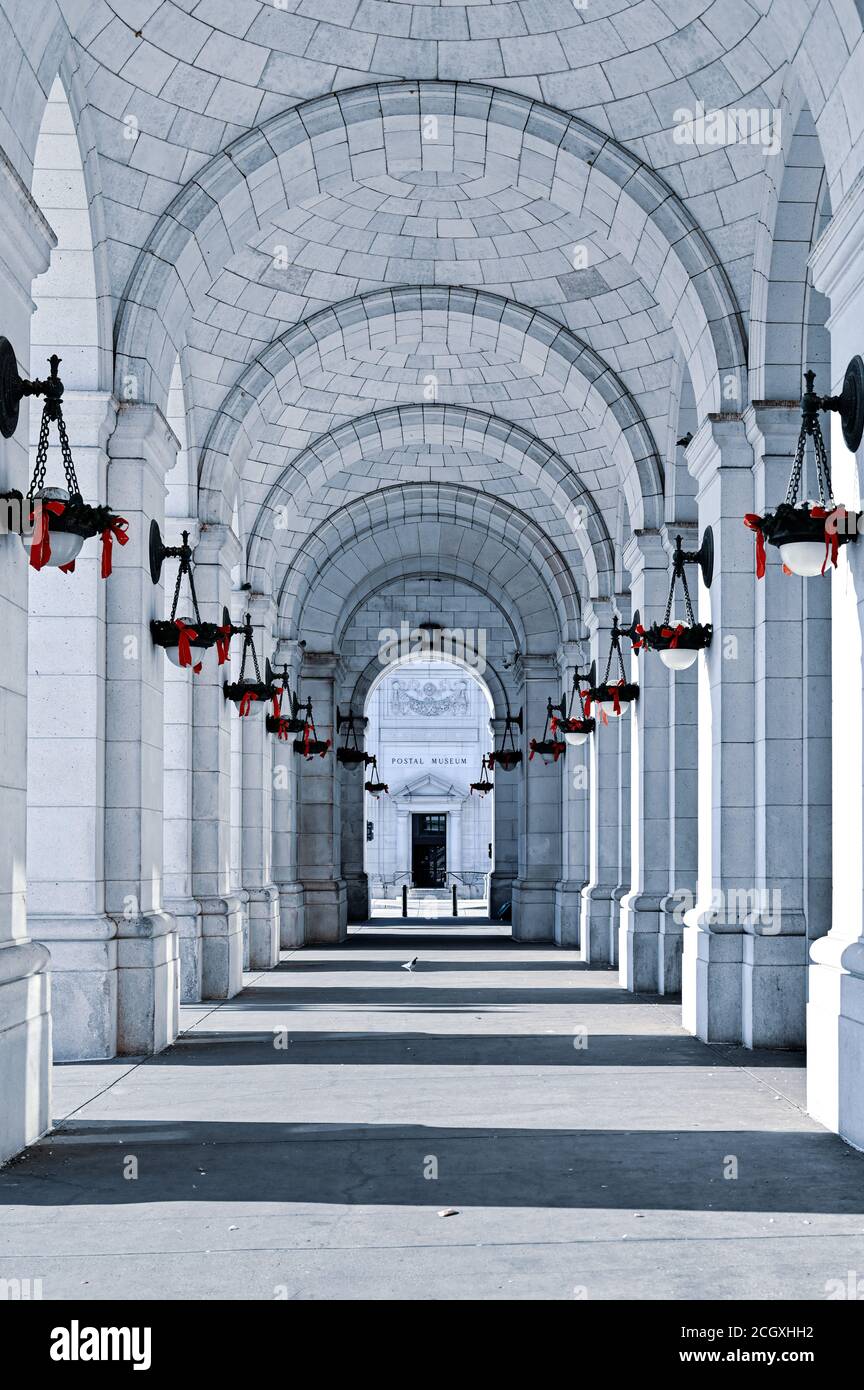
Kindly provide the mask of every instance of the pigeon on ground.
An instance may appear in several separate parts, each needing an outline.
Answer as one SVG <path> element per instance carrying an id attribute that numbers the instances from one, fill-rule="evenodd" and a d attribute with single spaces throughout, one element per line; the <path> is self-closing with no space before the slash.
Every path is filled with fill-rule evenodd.
<path id="1" fill-rule="evenodd" d="M 415 966 L 418 962 L 418 958 L 416 956 L 408 962 L 402 964 L 401 968 L 408 971 L 413 971 Z"/>

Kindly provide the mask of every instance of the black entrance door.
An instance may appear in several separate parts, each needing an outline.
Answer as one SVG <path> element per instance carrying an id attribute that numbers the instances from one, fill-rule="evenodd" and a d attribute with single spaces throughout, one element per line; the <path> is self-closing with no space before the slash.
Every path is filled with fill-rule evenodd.
<path id="1" fill-rule="evenodd" d="M 427 888 L 446 886 L 446 814 L 412 814 L 412 881 L 415 888 Z"/>

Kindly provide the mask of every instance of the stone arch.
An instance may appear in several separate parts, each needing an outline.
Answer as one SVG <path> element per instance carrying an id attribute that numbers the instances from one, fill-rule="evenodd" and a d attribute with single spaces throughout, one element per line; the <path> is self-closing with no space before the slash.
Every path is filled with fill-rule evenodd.
<path id="1" fill-rule="evenodd" d="M 117 374 L 138 381 L 140 399 L 163 402 L 172 358 L 182 343 L 185 317 L 212 278 L 214 266 L 224 263 L 257 225 L 257 189 L 268 186 L 290 206 L 361 170 L 386 172 L 390 145 L 403 166 L 407 149 L 421 158 L 420 118 L 434 117 L 457 142 L 485 140 L 483 158 L 511 175 L 516 186 L 528 187 L 576 213 L 621 251 L 656 298 L 690 358 L 701 416 L 721 406 L 721 377 L 732 377 L 738 400 L 743 399 L 746 346 L 745 330 L 731 284 L 710 242 L 672 188 L 633 153 L 585 121 L 515 93 L 479 84 L 425 80 L 364 85 L 298 105 L 238 138 L 191 179 L 159 219 L 131 271 L 117 316 Z"/>
<path id="2" fill-rule="evenodd" d="M 207 435 L 202 452 L 200 479 L 202 515 L 217 519 L 224 509 L 220 494 L 251 450 L 269 401 L 308 365 L 315 367 L 334 347 L 349 351 L 358 345 L 384 347 L 402 340 L 406 326 L 417 332 L 451 325 L 468 346 L 511 351 L 519 362 L 535 364 L 558 384 L 567 402 L 590 417 L 616 466 L 630 508 L 633 528 L 656 527 L 661 521 L 664 475 L 654 437 L 641 409 L 618 376 L 599 355 L 571 331 L 543 313 L 488 292 L 448 287 L 399 287 L 361 295 L 328 308 L 286 331 L 246 368 L 227 395 Z"/>
<path id="3" fill-rule="evenodd" d="M 288 490 L 287 483 L 291 475 L 302 477 L 303 495 L 311 495 L 329 476 L 371 452 L 418 441 L 456 444 L 514 464 L 520 472 L 557 498 L 561 514 L 580 506 L 574 533 L 584 564 L 591 595 L 609 591 L 604 587 L 613 571 L 612 544 L 603 518 L 590 493 L 552 450 L 520 426 L 477 410 L 459 406 L 405 406 L 374 412 L 336 428 L 299 454 L 274 484 L 250 531 L 249 571 L 267 571 L 271 557 L 268 552 L 273 543 L 264 523 L 271 509 Z"/>
<path id="4" fill-rule="evenodd" d="M 439 561 L 441 539 L 486 534 L 470 564 L 475 579 L 490 574 L 500 592 L 531 616 L 528 622 L 520 615 L 524 633 L 537 639 L 575 634 L 581 621 L 578 589 L 569 566 L 535 522 L 499 498 L 490 499 L 468 487 L 413 484 L 384 489 L 374 495 L 375 512 L 366 497 L 345 508 L 308 540 L 286 571 L 277 599 L 282 636 L 287 639 L 318 632 L 324 647 L 331 649 L 358 577 L 368 572 L 368 557 L 356 558 L 352 552 L 370 541 L 380 546 L 382 536 L 393 534 L 396 563 L 410 559 L 401 549 L 404 537 L 408 536 L 411 563 L 418 563 L 411 527 L 422 523 L 433 541 L 424 568 Z M 494 567 L 512 568 L 514 562 L 520 573 L 495 578 Z M 312 630 L 309 614 L 317 608 L 319 627 Z"/>

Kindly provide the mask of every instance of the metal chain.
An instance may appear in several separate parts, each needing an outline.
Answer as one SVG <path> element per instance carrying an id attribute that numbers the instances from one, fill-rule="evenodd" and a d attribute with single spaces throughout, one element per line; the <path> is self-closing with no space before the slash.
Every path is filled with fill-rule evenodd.
<path id="1" fill-rule="evenodd" d="M 64 418 L 58 407 L 57 420 L 58 430 L 65 475 L 71 497 L 80 497 L 80 491 L 66 429 Z"/>
<path id="2" fill-rule="evenodd" d="M 37 445 L 35 466 L 33 475 L 27 495 L 29 499 L 33 499 L 36 493 L 43 488 L 47 461 L 48 445 L 49 421 L 45 410 L 43 409 L 41 421 L 39 441 Z"/>
<path id="3" fill-rule="evenodd" d="M 626 683 L 626 675 L 620 645 L 620 639 L 617 632 L 613 628 L 613 632 L 604 676 L 602 684 L 608 684 L 612 661 L 613 653 L 617 653 L 619 667 L 622 680 Z"/>
<path id="4" fill-rule="evenodd" d="M 786 505 L 796 506 L 801 483 L 806 454 L 806 442 L 808 433 L 812 433 L 816 463 L 816 471 L 820 505 L 825 507 L 834 505 L 831 476 L 826 447 L 818 419 L 813 419 L 809 432 L 807 421 L 802 422 L 786 497 Z"/>
<path id="5" fill-rule="evenodd" d="M 36 493 L 44 489 L 49 443 L 49 418 L 47 403 L 42 412 L 39 440 L 37 446 L 34 470 L 27 496 L 32 500 Z M 65 424 L 62 414 L 58 409 L 57 418 L 58 431 L 66 481 L 71 498 L 80 498 L 80 491 Z"/>

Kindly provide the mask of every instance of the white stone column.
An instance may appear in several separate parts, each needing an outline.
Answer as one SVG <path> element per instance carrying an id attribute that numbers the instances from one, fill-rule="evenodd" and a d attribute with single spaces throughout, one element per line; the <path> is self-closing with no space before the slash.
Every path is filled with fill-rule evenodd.
<path id="1" fill-rule="evenodd" d="M 745 928 L 743 986 L 743 1042 L 750 1047 L 803 1047 L 805 1039 L 807 946 L 830 926 L 830 812 L 825 803 L 830 782 L 830 730 L 821 713 L 831 708 L 830 578 L 808 579 L 784 574 L 777 547 L 767 546 L 765 577 L 756 583 L 755 704 L 756 800 L 756 868 L 757 912 Z M 760 515 L 784 498 L 801 421 L 799 403 L 757 403 L 744 415 L 754 453 L 755 509 Z"/>
<path id="2" fill-rule="evenodd" d="M 397 806 L 396 811 L 396 874 L 409 874 L 411 869 L 410 856 L 410 814 L 407 808 Z"/>
<path id="3" fill-rule="evenodd" d="M 266 731 L 266 716 L 273 710 L 269 707 L 240 720 L 242 739 L 242 882 L 247 899 L 250 970 L 270 969 L 278 963 L 280 946 L 279 891 L 273 879 L 272 776 L 274 736 Z M 274 613 L 272 599 L 255 594 L 249 600 L 257 641 L 260 632 L 259 658 L 263 661 L 272 647 Z"/>
<path id="4" fill-rule="evenodd" d="M 598 718 L 596 728 L 588 743 L 589 795 L 589 876 L 582 894 L 581 943 L 583 960 L 593 964 L 610 964 L 612 959 L 610 927 L 619 862 L 619 735 L 615 727 L 620 721 L 614 718 L 607 727 Z M 607 598 L 597 598 L 586 604 L 583 614 L 590 635 L 590 659 L 594 662 L 598 681 L 602 679 L 609 650 L 613 613 L 612 601 Z"/>
<path id="5" fill-rule="evenodd" d="M 460 874 L 463 866 L 462 829 L 462 805 L 451 808 L 447 814 L 448 831 L 447 842 L 447 866 L 449 871 L 455 874 Z"/>
<path id="6" fill-rule="evenodd" d="M 198 677 L 164 658 L 164 789 L 163 826 L 164 884 L 164 908 L 173 916 L 178 934 L 180 966 L 180 997 L 182 1002 L 197 1002 L 202 998 L 201 989 L 203 944 L 201 911 L 192 891 L 192 763 L 193 759 L 192 702 L 193 683 Z M 190 544 L 195 547 L 199 535 L 197 519 L 166 517 L 165 544 L 171 546 L 181 545 L 183 531 L 188 532 Z M 168 561 L 163 572 L 164 616 L 169 617 L 176 573 L 175 562 Z M 206 660 L 216 662 L 215 652 L 210 652 Z M 181 616 L 188 610 L 181 608 Z"/>
<path id="7" fill-rule="evenodd" d="M 306 943 L 329 943 L 344 940 L 347 933 L 347 896 L 345 884 L 341 877 L 341 832 L 340 787 L 333 747 L 325 756 L 303 759 L 300 771 L 298 875 L 304 890 L 305 938 Z M 311 699 L 318 738 L 333 738 L 335 729 L 335 688 L 340 658 L 332 653 L 306 652 L 301 674 L 302 700 Z"/>
<path id="8" fill-rule="evenodd" d="M 509 773 L 493 768 L 494 866 L 490 877 L 489 896 L 489 913 L 493 921 L 507 903 L 512 903 L 513 884 L 517 874 L 518 812 L 520 774 L 518 770 Z M 506 720 L 502 717 L 494 717 L 490 722 L 490 749 L 501 748 Z"/>
<path id="9" fill-rule="evenodd" d="M 669 814 L 670 822 L 669 892 L 661 905 L 658 963 L 659 969 L 658 992 L 665 995 L 680 995 L 685 911 L 695 902 L 698 852 L 698 803 L 697 780 L 698 741 L 698 668 L 702 657 L 692 666 L 671 676 L 668 689 Z M 676 537 L 680 533 L 685 551 L 698 549 L 697 527 L 684 523 L 669 523 L 662 532 L 671 569 Z M 692 595 L 698 603 L 698 569 L 688 579 Z"/>
<path id="10" fill-rule="evenodd" d="M 105 853 L 106 909 L 117 925 L 117 1051 L 122 1054 L 154 1053 L 175 1037 L 178 1025 L 179 959 L 177 935 L 172 916 L 163 910 L 163 649 L 154 646 L 149 629 L 150 619 L 162 615 L 163 590 L 151 582 L 148 553 L 150 519 L 164 525 L 165 476 L 176 456 L 177 441 L 159 410 L 153 405 L 125 403 L 119 407 L 116 425 L 108 445 L 107 501 L 113 512 L 127 519 L 129 543 L 113 548 L 113 573 L 106 583 L 106 702 Z"/>
<path id="11" fill-rule="evenodd" d="M 555 916 L 555 942 L 560 946 L 575 949 L 581 945 L 580 927 L 583 890 L 588 880 L 589 771 L 591 735 L 582 745 L 567 747 L 562 764 L 562 876 L 556 887 Z M 580 651 L 577 643 L 569 642 L 562 646 L 557 655 L 560 672 L 559 690 L 564 702 L 566 712 L 570 702 L 574 673 L 580 665 Z M 573 716 L 577 718 L 583 714 L 578 696 L 573 706 Z"/>
<path id="12" fill-rule="evenodd" d="M 613 968 L 619 968 L 619 948 L 621 913 L 621 903 L 629 889 L 631 875 L 630 860 L 631 856 L 630 829 L 631 805 L 631 740 L 633 707 L 621 717 L 610 717 L 610 735 L 617 740 L 616 778 L 617 782 L 616 836 L 617 856 L 616 877 L 612 895 L 609 929 L 609 961 Z M 631 606 L 629 593 L 618 593 L 614 600 L 620 624 L 626 626 L 630 622 Z M 626 670 L 629 659 L 629 640 L 622 639 L 622 656 Z M 609 678 L 616 679 L 614 665 Z"/>
<path id="13" fill-rule="evenodd" d="M 0 535 L 0 625 L 3 655 L 0 659 L 0 727 L 3 731 L 3 773 L 0 793 L 0 1041 L 0 1163 L 45 1132 L 51 1121 L 51 1030 L 48 950 L 29 939 L 25 909 L 27 724 L 28 564 L 24 549 L 16 536 Z M 21 376 L 28 376 L 33 279 L 46 269 L 55 236 L 10 163 L 0 160 L 0 330 L 13 344 Z M 25 401 L 15 437 L 0 440 L 0 489 L 26 492 L 30 476 L 27 443 L 27 410 Z"/>
<path id="14" fill-rule="evenodd" d="M 299 794 L 299 759 L 292 748 L 295 735 L 289 734 L 287 739 L 274 739 L 272 777 L 273 793 L 272 797 L 273 877 L 279 895 L 280 948 L 290 950 L 304 943 L 304 901 L 303 888 L 298 878 Z M 274 663 L 280 669 L 287 664 L 290 690 L 294 693 L 298 688 L 303 651 L 298 642 L 279 642 Z M 287 701 L 282 713 L 290 713 Z"/>
<path id="15" fill-rule="evenodd" d="M 841 548 L 837 570 L 831 579 L 832 727 L 832 923 L 830 932 L 811 947 L 807 1015 L 807 1105 L 812 1116 L 864 1150 L 864 758 L 864 539 L 860 538 Z M 848 360 L 864 348 L 864 186 L 859 180 L 838 207 L 811 257 L 814 285 L 831 299 L 831 391 L 839 392 Z M 848 507 L 861 510 L 861 447 L 855 459 L 845 447 L 835 423 L 831 430 L 834 495 Z"/>
<path id="16" fill-rule="evenodd" d="M 699 836 L 697 901 L 685 915 L 682 976 L 682 1012 L 684 1027 L 707 1042 L 741 1042 L 744 924 L 754 888 L 756 835 L 753 707 L 755 586 L 753 534 L 744 527 L 742 517 L 753 510 L 752 450 L 739 415 L 709 416 L 687 448 L 688 466 L 697 483 L 700 535 L 710 523 L 714 531 L 715 559 L 712 588 L 699 590 L 699 622 L 712 622 L 716 638 L 699 664 L 699 727 L 698 744 Z"/>
<path id="17" fill-rule="evenodd" d="M 671 674 L 657 652 L 640 652 L 632 649 L 623 657 L 629 664 L 628 679 L 639 685 L 639 696 L 630 709 L 630 885 L 621 902 L 619 948 L 621 985 L 634 992 L 657 993 L 660 985 L 660 934 L 664 900 L 668 894 L 670 845 L 669 732 L 669 686 Z M 632 535 L 624 550 L 624 562 L 631 575 L 631 613 L 639 612 L 644 627 L 662 621 L 671 582 L 669 561 L 659 532 L 642 532 Z"/>
<path id="18" fill-rule="evenodd" d="M 515 940 L 550 941 L 554 940 L 556 885 L 561 876 L 561 765 L 546 766 L 540 756 L 529 762 L 529 739 L 542 737 L 549 695 L 557 691 L 560 678 L 554 658 L 547 655 L 520 655 L 516 675 L 522 682 L 523 731 L 521 743 L 523 751 L 521 804 L 520 808 L 518 876 L 513 885 L 513 936 Z M 502 773 L 496 769 L 495 777 L 520 776 L 520 772 Z"/>
<path id="19" fill-rule="evenodd" d="M 104 824 L 105 768 L 105 612 L 106 582 L 101 577 L 101 545 L 97 537 L 84 545 L 71 576 L 49 567 L 31 576 L 29 594 L 28 765 L 28 918 L 30 934 L 51 951 L 54 1058 L 63 1061 L 113 1057 L 117 1050 L 117 947 L 115 922 L 105 913 Z M 107 393 L 64 392 L 63 409 L 82 495 L 89 503 L 105 503 L 106 490 L 107 439 L 115 422 L 116 404 Z M 30 408 L 32 465 L 41 418 L 41 400 L 36 397 Z M 59 448 L 50 448 L 47 480 L 62 483 L 63 473 Z M 34 362 L 34 374 L 43 375 L 42 363 Z"/>
<path id="20" fill-rule="evenodd" d="M 242 986 L 243 942 L 243 916 L 241 899 L 230 889 L 230 835 L 231 741 L 229 720 L 239 718 L 237 711 L 224 697 L 224 683 L 238 679 L 242 638 L 232 638 L 230 672 L 213 661 L 206 662 L 193 684 L 193 772 L 192 885 L 202 913 L 202 999 L 227 999 L 236 994 Z M 195 556 L 195 579 L 200 608 L 218 622 L 230 599 L 232 567 L 239 561 L 240 547 L 236 537 L 226 525 L 203 526 Z M 256 708 L 246 718 L 263 719 L 264 711 Z M 260 630 L 255 637 L 260 659 Z"/>

